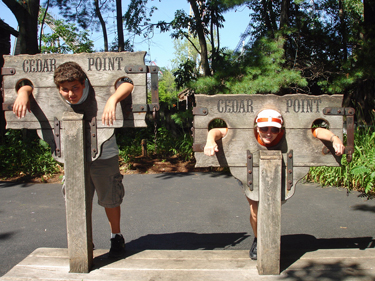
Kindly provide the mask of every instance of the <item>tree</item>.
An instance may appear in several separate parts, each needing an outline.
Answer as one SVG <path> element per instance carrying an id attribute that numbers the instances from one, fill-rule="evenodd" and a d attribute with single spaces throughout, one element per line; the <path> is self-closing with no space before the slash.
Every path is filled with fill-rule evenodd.
<path id="1" fill-rule="evenodd" d="M 104 0 L 100 1 L 100 0 L 85 1 L 75 0 L 46 0 L 53 6 L 57 6 L 60 12 L 64 19 L 70 22 L 77 23 L 80 28 L 87 29 L 90 27 L 96 29 L 97 29 L 100 24 L 103 36 L 103 41 L 104 51 L 108 51 L 108 39 L 106 23 L 103 18 L 102 11 L 106 12 L 110 11 L 111 13 L 115 9 L 113 6 L 112 1 Z M 116 3 L 120 0 L 116 0 Z"/>
<path id="2" fill-rule="evenodd" d="M 41 8 L 39 20 L 41 23 L 42 19 L 49 27 L 53 32 L 52 34 L 46 34 L 45 32 L 41 32 L 40 40 L 44 43 L 40 45 L 40 49 L 41 53 L 73 53 L 92 52 L 93 42 L 89 38 L 89 34 L 85 31 L 78 31 L 75 25 L 71 23 L 67 23 L 62 20 L 57 20 L 47 13 L 46 10 Z"/>
<path id="3" fill-rule="evenodd" d="M 26 0 L 22 1 L 10 0 L 2 0 L 12 12 L 16 18 L 19 26 L 19 35 L 17 40 L 20 42 L 20 54 L 35 54 L 39 52 L 38 48 L 37 31 L 39 7 L 40 0 Z"/>

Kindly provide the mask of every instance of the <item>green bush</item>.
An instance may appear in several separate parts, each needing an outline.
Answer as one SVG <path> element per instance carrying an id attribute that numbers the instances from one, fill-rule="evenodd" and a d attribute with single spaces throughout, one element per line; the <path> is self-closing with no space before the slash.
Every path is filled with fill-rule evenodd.
<path id="1" fill-rule="evenodd" d="M 340 167 L 314 167 L 310 168 L 310 173 L 305 177 L 309 181 L 317 182 L 324 186 L 342 186 L 350 190 L 358 190 L 366 193 L 367 194 L 375 192 L 375 130 L 373 126 L 366 127 L 359 127 L 355 130 L 354 147 L 354 154 L 351 162 L 347 163 L 345 155 L 342 159 Z"/>
<path id="2" fill-rule="evenodd" d="M 8 130 L 5 135 L 3 144 L 0 145 L 0 153 L 1 157 L 0 164 L 0 177 L 10 177 L 22 174 L 24 175 L 33 177 L 56 173 L 58 170 L 58 164 L 52 157 L 49 145 L 43 140 L 39 138 L 35 131 L 31 130 Z"/>

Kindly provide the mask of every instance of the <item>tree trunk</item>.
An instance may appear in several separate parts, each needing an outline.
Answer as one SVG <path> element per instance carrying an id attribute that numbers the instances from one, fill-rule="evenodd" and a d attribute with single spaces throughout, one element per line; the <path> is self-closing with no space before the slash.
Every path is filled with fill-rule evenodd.
<path id="1" fill-rule="evenodd" d="M 39 53 L 37 36 L 38 26 L 38 16 L 39 10 L 40 0 L 33 0 L 23 1 L 23 3 L 13 0 L 2 0 L 12 12 L 15 16 L 18 22 L 19 28 L 19 35 L 17 39 L 20 43 L 20 54 L 34 54 Z"/>
<path id="2" fill-rule="evenodd" d="M 290 0 L 282 0 L 281 9 L 280 21 L 280 25 L 279 29 L 290 26 L 289 25 L 289 14 Z"/>
<path id="3" fill-rule="evenodd" d="M 124 51 L 124 40 L 122 20 L 122 9 L 121 0 L 116 0 L 117 21 L 118 42 L 118 50 L 119 52 Z"/>
<path id="4" fill-rule="evenodd" d="M 99 0 L 94 0 L 95 7 L 95 11 L 96 15 L 98 18 L 100 22 L 102 28 L 104 43 L 104 51 L 107 52 L 108 52 L 108 40 L 106 28 L 106 24 L 101 14 L 99 4 Z"/>
<path id="5" fill-rule="evenodd" d="M 210 76 L 211 74 L 208 59 L 208 54 L 207 45 L 204 32 L 204 27 L 201 18 L 200 14 L 199 9 L 195 0 L 188 0 L 191 5 L 192 8 L 194 13 L 194 17 L 196 21 L 197 32 L 201 50 L 200 51 L 201 60 L 201 64 L 203 71 L 203 75 L 206 76 Z"/>

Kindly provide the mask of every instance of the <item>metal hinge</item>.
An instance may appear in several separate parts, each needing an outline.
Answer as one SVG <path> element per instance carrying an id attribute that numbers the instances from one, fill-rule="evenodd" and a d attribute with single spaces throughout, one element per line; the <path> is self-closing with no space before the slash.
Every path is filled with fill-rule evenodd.
<path id="1" fill-rule="evenodd" d="M 16 69 L 14 68 L 10 68 L 2 67 L 1 70 L 1 75 L 5 76 L 6 75 L 15 75 L 16 73 Z"/>
<path id="2" fill-rule="evenodd" d="M 208 114 L 208 109 L 205 107 L 193 107 L 193 111 L 192 109 L 193 115 L 195 115 L 204 116 Z"/>
<path id="3" fill-rule="evenodd" d="M 125 67 L 125 72 L 128 74 L 146 73 L 150 73 L 151 75 L 151 106 L 147 106 L 141 105 L 139 106 L 144 106 L 144 109 L 155 111 L 158 111 L 160 108 L 159 102 L 158 83 L 158 77 L 159 67 L 155 66 L 137 65 L 130 65 Z M 137 105 L 133 105 L 133 112 L 143 112 L 143 110 L 139 111 L 135 111 L 135 106 Z"/>
<path id="4" fill-rule="evenodd" d="M 55 116 L 54 121 L 54 133 L 55 149 L 55 154 L 57 157 L 61 157 L 61 138 L 60 140 L 61 132 L 60 134 L 61 126 L 60 122 Z"/>
<path id="5" fill-rule="evenodd" d="M 290 191 L 293 185 L 293 150 L 290 150 L 287 154 L 287 190 Z"/>
<path id="6" fill-rule="evenodd" d="M 90 122 L 90 128 L 91 146 L 91 155 L 92 159 L 94 159 L 98 152 L 97 135 L 97 122 L 96 117 L 93 117 L 91 121 Z"/>
<path id="7" fill-rule="evenodd" d="M 249 187 L 250 191 L 253 191 L 253 155 L 248 149 L 247 152 L 247 186 Z"/>

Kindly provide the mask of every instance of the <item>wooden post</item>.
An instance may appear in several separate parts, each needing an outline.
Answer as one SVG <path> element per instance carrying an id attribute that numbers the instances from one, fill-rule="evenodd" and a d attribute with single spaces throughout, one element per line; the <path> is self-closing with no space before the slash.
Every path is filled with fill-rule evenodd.
<path id="1" fill-rule="evenodd" d="M 79 114 L 72 112 L 65 112 L 63 115 L 63 126 L 64 150 L 65 154 L 64 158 L 65 162 L 64 166 L 65 170 L 66 194 L 66 210 L 67 232 L 68 247 L 70 266 L 70 272 L 75 273 L 88 273 L 92 265 L 93 257 L 92 230 L 91 210 L 92 206 L 91 198 L 89 189 L 90 187 L 88 163 L 86 155 L 86 149 L 85 145 L 86 141 L 83 114 Z"/>
<path id="2" fill-rule="evenodd" d="M 259 166 L 259 196 L 258 217 L 257 234 L 258 232 L 257 255 L 257 259 L 258 271 L 260 275 L 276 275 L 280 274 L 280 246 L 281 224 L 281 194 L 282 172 L 282 153 L 278 150 L 274 151 L 262 150 L 260 151 Z"/>
<path id="3" fill-rule="evenodd" d="M 142 155 L 140 156 L 144 157 L 147 157 L 147 141 L 146 139 L 142 139 L 141 142 L 142 151 Z"/>

